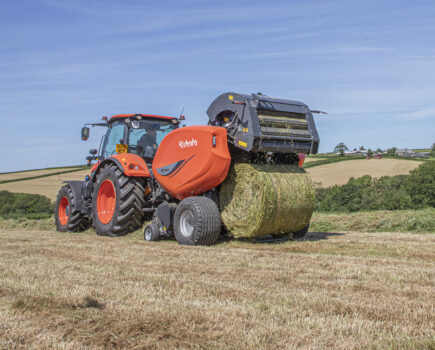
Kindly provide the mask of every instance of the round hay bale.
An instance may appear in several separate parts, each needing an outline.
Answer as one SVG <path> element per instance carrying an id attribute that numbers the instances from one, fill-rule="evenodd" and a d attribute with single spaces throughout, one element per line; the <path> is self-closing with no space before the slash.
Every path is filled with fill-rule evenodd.
<path id="1" fill-rule="evenodd" d="M 295 232 L 300 230 L 309 224 L 314 208 L 315 193 L 311 179 L 305 171 L 297 166 L 283 165 L 257 165 L 240 163 L 232 166 L 227 177 L 220 187 L 219 201 L 222 221 L 229 233 L 238 238 L 243 237 L 248 238 L 271 234 L 281 234 Z"/>

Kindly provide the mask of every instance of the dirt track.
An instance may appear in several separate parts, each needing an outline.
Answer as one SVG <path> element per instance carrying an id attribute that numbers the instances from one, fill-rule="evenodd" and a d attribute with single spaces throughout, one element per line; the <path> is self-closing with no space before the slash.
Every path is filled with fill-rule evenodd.
<path id="1" fill-rule="evenodd" d="M 373 348 L 433 348 L 435 344 L 435 235 L 399 233 L 310 233 L 307 240 L 280 244 L 254 244 L 235 241 L 221 243 L 213 247 L 182 247 L 173 242 L 145 243 L 140 238 L 140 233 L 121 238 L 96 237 L 94 233 L 64 234 L 51 231 L 14 231 L 0 230 L 0 348 L 18 346 L 34 348 L 103 348 L 107 347 L 162 348 L 178 347 L 187 348 L 331 348 L 350 349 Z"/>

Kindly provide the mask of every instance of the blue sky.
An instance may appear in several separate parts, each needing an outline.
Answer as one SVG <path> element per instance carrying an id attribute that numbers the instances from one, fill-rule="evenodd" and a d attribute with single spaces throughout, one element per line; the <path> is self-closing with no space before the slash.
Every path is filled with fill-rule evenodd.
<path id="1" fill-rule="evenodd" d="M 328 116 L 316 117 L 321 140 L 320 152 L 331 151 L 337 143 L 344 142 L 350 148 L 361 146 L 376 148 L 396 147 L 420 148 L 429 147 L 435 140 L 435 1 L 236 1 L 145 1 L 23 0 L 0 2 L 0 146 L 2 150 L 0 172 L 84 163 L 89 149 L 98 146 L 101 133 L 93 128 L 89 142 L 80 142 L 80 128 L 86 122 L 99 121 L 101 116 L 122 113 L 145 113 L 177 116 L 184 105 L 187 124 L 206 124 L 206 108 L 216 96 L 227 91 L 250 93 L 259 91 L 270 96 L 301 100 L 312 108 L 328 111 Z"/>

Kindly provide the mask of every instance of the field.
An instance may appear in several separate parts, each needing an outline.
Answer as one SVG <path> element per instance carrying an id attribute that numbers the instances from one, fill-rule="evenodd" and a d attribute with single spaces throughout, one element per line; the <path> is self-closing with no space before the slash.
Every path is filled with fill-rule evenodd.
<path id="1" fill-rule="evenodd" d="M 50 169 L 32 170 L 20 172 L 4 173 L 0 173 L 0 181 L 16 179 L 21 179 L 29 177 L 40 176 L 48 174 L 59 171 L 66 171 L 73 170 L 77 167 L 65 167 L 67 168 Z"/>
<path id="2" fill-rule="evenodd" d="M 411 170 L 419 166 L 422 162 L 411 160 L 389 159 L 363 159 L 359 160 L 348 160 L 336 163 L 321 165 L 307 169 L 314 182 L 321 184 L 321 187 L 328 187 L 334 185 L 341 185 L 346 183 L 350 177 L 355 177 L 355 178 L 367 175 L 377 178 L 384 176 L 406 175 Z"/>
<path id="3" fill-rule="evenodd" d="M 43 177 L 36 179 L 0 184 L 0 190 L 7 190 L 11 192 L 28 193 L 38 194 L 45 195 L 53 201 L 55 200 L 59 189 L 63 181 L 70 180 L 83 180 L 85 176 L 90 174 L 90 169 L 86 169 L 75 172 L 58 175 Z M 26 172 L 31 176 L 38 176 L 33 173 L 39 173 L 39 171 L 35 171 L 33 172 Z M 14 175 L 18 175 L 22 173 L 18 173 Z M 52 170 L 48 172 L 53 172 Z"/>
<path id="4" fill-rule="evenodd" d="M 363 159 L 359 160 L 346 160 L 341 162 L 317 166 L 307 169 L 314 182 L 321 183 L 322 188 L 338 184 L 345 184 L 350 177 L 360 177 L 364 175 L 371 175 L 372 177 L 391 176 L 410 173 L 409 171 L 419 166 L 422 162 L 411 160 L 389 159 L 383 159 L 379 160 L 373 159 L 370 160 Z M 86 175 L 89 175 L 91 169 L 87 169 L 71 173 L 44 177 L 36 179 L 0 184 L 0 190 L 7 190 L 13 192 L 41 194 L 46 196 L 54 201 L 62 182 L 68 180 L 83 180 Z M 43 175 L 45 172 L 50 173 L 54 170 L 39 170 L 18 173 L 0 174 L 0 180 L 8 180 L 14 178 L 23 178 L 31 176 Z M 307 160 L 307 164 L 314 161 L 320 160 L 322 158 L 310 157 Z"/>
<path id="5" fill-rule="evenodd" d="M 304 240 L 296 241 L 266 242 L 223 240 L 213 247 L 183 247 L 174 241 L 144 242 L 141 230 L 120 238 L 97 237 L 93 229 L 78 234 L 54 232 L 54 220 L 0 219 L 0 348 L 77 349 L 133 348 L 140 349 L 196 348 L 213 349 L 435 349 L 435 233 L 435 208 L 421 210 L 387 211 L 347 213 L 314 213 L 310 232 Z M 369 174 L 375 176 L 405 174 L 420 162 L 393 159 L 371 160 L 362 159 L 318 166 L 307 169 L 316 182 L 333 181 Z M 4 184 L 0 184 L 0 190 L 43 194 L 54 200 L 62 181 L 83 179 L 88 170 Z M 36 171 L 15 176 L 38 176 Z"/>
<path id="6" fill-rule="evenodd" d="M 67 349 L 124 347 L 137 348 L 209 348 L 316 349 L 325 348 L 348 349 L 435 349 L 435 235 L 402 233 L 310 232 L 306 240 L 274 244 L 225 241 L 213 247 L 182 247 L 171 241 L 152 243 L 143 242 L 139 233 L 116 239 L 95 236 L 91 230 L 81 234 L 63 234 L 48 230 L 13 230 L 1 228 L 0 233 L 0 348 L 63 348 Z"/>

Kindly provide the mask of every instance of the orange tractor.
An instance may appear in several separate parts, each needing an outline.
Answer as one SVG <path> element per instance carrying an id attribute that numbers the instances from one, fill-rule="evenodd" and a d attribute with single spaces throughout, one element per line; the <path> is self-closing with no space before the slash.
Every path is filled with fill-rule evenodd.
<path id="1" fill-rule="evenodd" d="M 301 102 L 271 98 L 260 94 L 247 95 L 232 93 L 226 93 L 219 96 L 208 108 L 209 123 L 205 126 L 178 127 L 183 117 L 177 118 L 144 114 L 130 114 L 116 115 L 99 123 L 87 124 L 82 129 L 82 140 L 88 140 L 91 126 L 107 126 L 107 132 L 102 140 L 99 151 L 93 148 L 87 162 L 96 161 L 83 181 L 66 181 L 58 194 L 55 209 L 55 220 L 58 231 L 81 231 L 93 225 L 98 235 L 117 236 L 124 235 L 141 227 L 145 221 L 152 221 L 144 228 L 144 238 L 149 241 L 173 237 L 181 244 L 192 245 L 202 244 L 209 245 L 216 242 L 222 230 L 219 206 L 219 189 L 232 165 L 240 162 L 258 164 L 302 164 L 306 154 L 318 152 L 319 140 L 311 110 Z"/>

